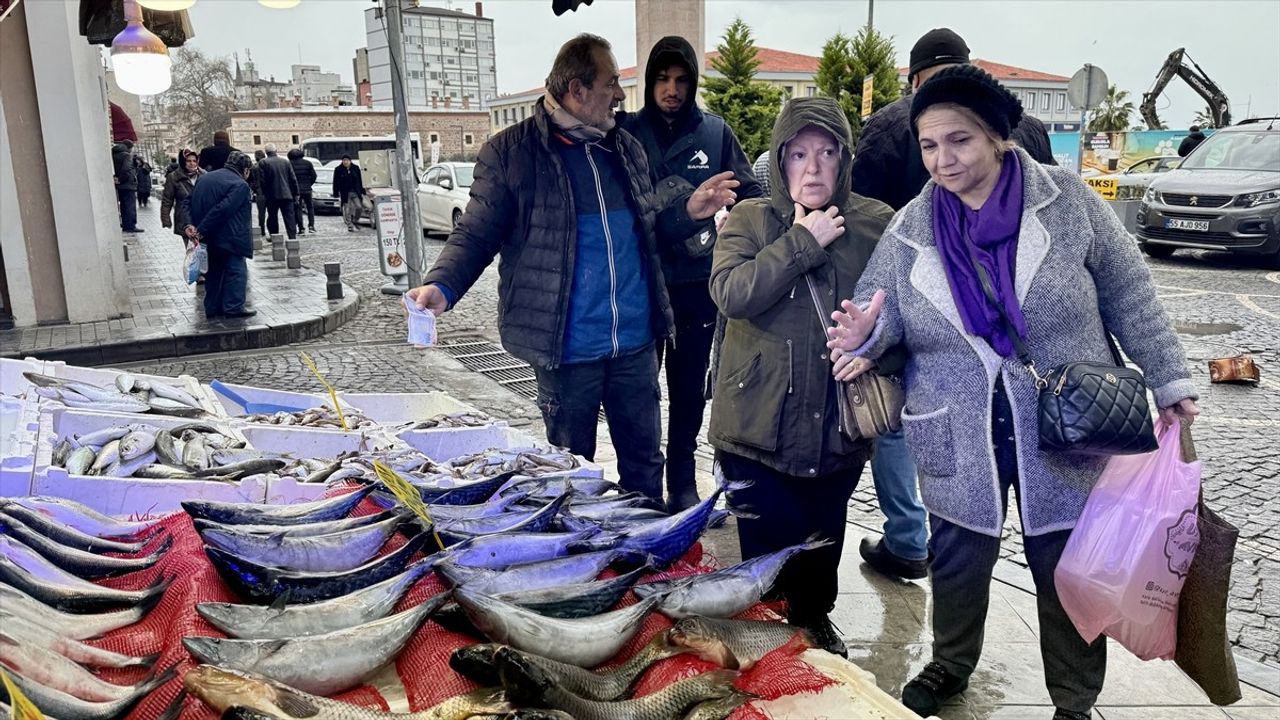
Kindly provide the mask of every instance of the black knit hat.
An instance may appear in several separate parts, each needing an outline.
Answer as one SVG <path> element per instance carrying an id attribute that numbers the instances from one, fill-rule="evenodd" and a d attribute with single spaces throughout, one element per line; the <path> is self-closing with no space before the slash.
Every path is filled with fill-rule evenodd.
<path id="1" fill-rule="evenodd" d="M 232 151 L 228 156 L 223 167 L 232 170 L 238 174 L 242 174 L 251 167 L 252 163 L 248 156 L 239 151 Z"/>
<path id="2" fill-rule="evenodd" d="M 977 66 L 963 65 L 943 69 L 919 87 L 914 96 L 910 111 L 910 126 L 913 134 L 918 135 L 917 118 L 930 106 L 941 103 L 953 103 L 972 110 L 981 118 L 1002 138 L 1007 140 L 1022 118 L 1023 109 L 1019 100 L 992 76 Z"/>
<path id="3" fill-rule="evenodd" d="M 910 63 L 909 67 L 908 80 L 924 69 L 944 64 L 966 64 L 970 62 L 969 49 L 963 38 L 949 28 L 938 28 L 930 31 L 921 37 L 912 48 L 909 58 Z"/>

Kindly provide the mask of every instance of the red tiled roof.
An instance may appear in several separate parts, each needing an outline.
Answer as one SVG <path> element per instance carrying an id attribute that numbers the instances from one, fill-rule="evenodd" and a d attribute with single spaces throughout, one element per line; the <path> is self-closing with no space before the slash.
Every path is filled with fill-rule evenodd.
<path id="1" fill-rule="evenodd" d="M 757 47 L 757 59 L 761 62 L 756 73 L 816 73 L 820 58 L 818 57 L 761 47 Z M 619 70 L 620 80 L 636 79 L 638 71 L 637 65 Z M 719 52 L 712 50 L 705 54 L 705 65 L 709 69 L 713 60 L 719 59 Z M 508 94 L 517 96 L 544 92 L 544 86 L 522 92 Z"/>
<path id="2" fill-rule="evenodd" d="M 998 80 L 1004 81 L 1009 80 L 1023 80 L 1049 82 L 1069 82 L 1069 77 L 1042 72 L 982 59 L 974 59 L 972 63 L 990 74 Z M 909 67 L 900 67 L 898 71 L 900 76 L 906 76 L 909 71 Z"/>

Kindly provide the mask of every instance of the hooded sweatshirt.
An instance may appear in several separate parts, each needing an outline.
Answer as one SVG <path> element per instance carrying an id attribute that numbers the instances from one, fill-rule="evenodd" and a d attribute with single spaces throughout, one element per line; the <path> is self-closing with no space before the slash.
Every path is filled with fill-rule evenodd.
<path id="1" fill-rule="evenodd" d="M 665 203 L 685 202 L 690 191 L 707 179 L 723 171 L 733 170 L 740 184 L 736 190 L 739 200 L 763 196 L 763 192 L 751 172 L 751 165 L 732 131 L 720 117 L 699 108 L 696 101 L 699 78 L 697 56 L 692 46 L 681 36 L 667 36 L 655 43 L 645 67 L 646 93 L 644 107 L 640 112 L 620 116 L 619 124 L 638 139 L 644 147 L 655 178 L 655 188 Z M 661 235 L 658 239 L 662 258 L 664 278 L 667 284 L 705 283 L 710 273 L 711 260 L 709 252 L 693 258 L 683 247 L 689 236 L 675 237 Z M 654 94 L 657 75 L 673 65 L 680 65 L 689 74 L 690 84 L 685 104 L 671 122 L 655 101 Z M 709 220 L 693 226 L 693 234 L 698 240 L 695 246 L 710 249 L 715 243 L 714 221 Z"/>
<path id="2" fill-rule="evenodd" d="M 770 146 L 770 198 L 745 201 L 734 209 L 722 230 L 713 257 L 709 292 L 727 321 L 716 373 L 709 438 L 715 448 L 744 456 L 794 477 L 817 477 L 851 467 L 867 458 L 869 441 L 850 441 L 841 434 L 824 328 L 841 300 L 850 296 L 893 212 L 886 205 L 850 192 L 850 133 L 843 111 L 829 98 L 798 98 L 787 103 L 775 123 Z M 830 205 L 839 206 L 846 231 L 824 249 L 806 228 L 794 224 L 795 206 L 779 163 L 785 144 L 810 125 L 834 135 L 840 146 L 840 164 Z"/>

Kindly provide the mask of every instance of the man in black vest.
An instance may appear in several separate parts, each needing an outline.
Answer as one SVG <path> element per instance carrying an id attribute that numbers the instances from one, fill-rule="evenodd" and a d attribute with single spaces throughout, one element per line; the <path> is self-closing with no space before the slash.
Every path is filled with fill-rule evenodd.
<path id="1" fill-rule="evenodd" d="M 683 195 L 718 173 L 732 171 L 739 183 L 738 201 L 763 195 L 751 172 L 751 166 L 733 132 L 720 117 L 703 111 L 696 105 L 699 65 L 694 49 L 684 38 L 669 35 L 655 43 L 645 67 L 645 108 L 622 119 L 622 127 L 636 137 L 644 147 L 656 181 L 656 190 L 662 197 Z M 665 362 L 668 402 L 666 485 L 669 510 L 678 511 L 697 503 L 694 454 L 706 404 L 704 391 L 717 311 L 707 289 L 716 230 L 714 221 L 706 221 L 691 236 L 671 237 L 659 233 L 658 240 L 664 277 L 675 319 L 676 340 L 657 343 L 659 361 Z"/>

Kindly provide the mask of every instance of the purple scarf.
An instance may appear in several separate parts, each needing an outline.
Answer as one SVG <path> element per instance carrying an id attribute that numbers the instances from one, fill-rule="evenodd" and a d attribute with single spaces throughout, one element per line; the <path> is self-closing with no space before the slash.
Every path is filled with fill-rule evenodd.
<path id="1" fill-rule="evenodd" d="M 997 353 L 1007 358 L 1015 353 L 998 310 L 987 299 L 971 259 L 971 252 L 988 272 L 997 298 L 1020 338 L 1026 338 L 1026 324 L 1014 287 L 1017 244 L 1023 206 L 1023 173 L 1017 153 L 1010 151 L 1005 153 L 1001 173 L 991 194 L 980 210 L 971 210 L 954 193 L 935 185 L 932 201 L 934 238 L 941 256 L 952 294 L 965 328 L 971 334 L 985 339 Z"/>

